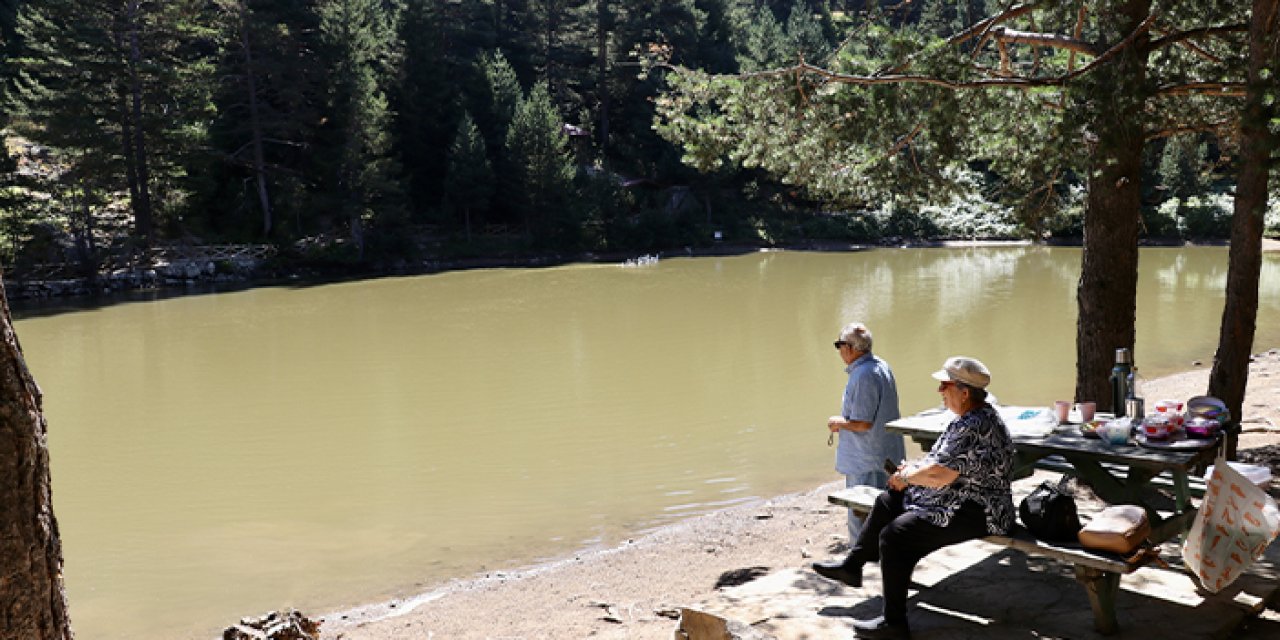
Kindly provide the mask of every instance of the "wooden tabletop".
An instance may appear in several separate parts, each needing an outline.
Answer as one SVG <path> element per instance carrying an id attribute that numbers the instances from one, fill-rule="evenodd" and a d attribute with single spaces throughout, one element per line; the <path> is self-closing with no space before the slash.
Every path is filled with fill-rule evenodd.
<path id="1" fill-rule="evenodd" d="M 1215 441 L 1207 441 L 1201 449 L 1173 449 L 1158 445 L 1151 447 L 1139 445 L 1131 439 L 1128 444 L 1109 445 L 1096 438 L 1085 438 L 1075 422 L 1047 428 L 1043 434 L 1013 432 L 1013 440 L 1020 455 L 1038 458 L 1053 455 L 1060 455 L 1073 457 L 1082 455 L 1100 462 L 1109 462 L 1150 469 L 1188 472 L 1207 461 L 1212 460 L 1216 452 Z M 940 409 L 931 409 L 890 422 L 886 426 L 888 430 L 906 435 L 923 444 L 936 440 L 955 416 L 951 412 Z"/>

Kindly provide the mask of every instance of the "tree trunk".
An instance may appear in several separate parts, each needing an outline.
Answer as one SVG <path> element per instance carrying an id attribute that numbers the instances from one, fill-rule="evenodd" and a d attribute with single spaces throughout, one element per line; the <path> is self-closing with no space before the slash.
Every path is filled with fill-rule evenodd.
<path id="1" fill-rule="evenodd" d="M 263 217 L 263 238 L 269 238 L 273 227 L 273 217 L 268 190 L 263 145 L 263 139 L 256 85 L 257 80 L 249 33 L 250 27 L 249 14 L 247 5 L 240 5 L 240 31 L 247 86 L 250 121 L 251 144 L 253 157 L 253 169 L 256 179 L 256 186 L 258 198 Z"/>
<path id="2" fill-rule="evenodd" d="M 1275 114 L 1275 109 L 1267 104 L 1267 92 L 1274 87 L 1274 76 L 1280 69 L 1280 0 L 1254 0 L 1251 19 L 1248 87 L 1240 125 L 1242 141 L 1232 227 L 1227 285 L 1218 346 L 1210 376 L 1208 393 L 1224 401 L 1236 422 L 1243 419 L 1243 405 L 1256 326 L 1262 258 L 1261 246 L 1268 195 L 1268 176 L 1272 153 L 1277 147 L 1277 137 L 1268 129 L 1268 122 Z M 1228 436 L 1226 456 L 1235 459 L 1237 434 Z"/>
<path id="3" fill-rule="evenodd" d="M 145 139 L 145 128 L 142 121 L 142 107 L 143 101 L 140 71 L 143 62 L 139 42 L 139 31 L 141 19 L 139 15 L 140 8 L 138 0 L 134 0 L 128 4 L 128 25 L 130 50 L 129 75 L 131 107 L 130 114 L 133 132 L 132 155 L 136 169 L 136 197 L 132 203 L 135 221 L 135 231 L 148 247 L 154 243 L 153 217 L 149 189 L 149 172 Z"/>
<path id="4" fill-rule="evenodd" d="M 598 78 L 597 83 L 599 118 L 599 155 L 602 162 L 606 159 L 610 124 L 609 120 L 610 100 L 610 92 L 608 78 L 608 35 L 611 19 L 608 9 L 607 0 L 597 0 L 597 66 Z"/>
<path id="5" fill-rule="evenodd" d="M 3 575 L 0 579 L 0 638 L 19 638 L 32 640 L 73 639 L 62 576 L 62 555 L 60 537 L 52 506 L 46 423 L 42 413 L 40 392 L 27 367 L 12 325 L 3 286 L 0 282 L 0 397 L 0 559 Z"/>
<path id="6" fill-rule="evenodd" d="M 1098 409 L 1113 410 L 1109 379 L 1116 349 L 1134 347 L 1135 333 L 1142 152 L 1145 139 L 1142 123 L 1143 108 L 1148 97 L 1145 82 L 1149 38 L 1144 32 L 1125 48 L 1112 63 L 1101 67 L 1082 83 L 1080 98 L 1094 102 L 1085 112 L 1093 115 L 1085 134 L 1093 147 L 1087 184 L 1088 192 L 1084 225 L 1084 247 L 1078 293 L 1076 400 L 1097 402 Z M 1113 5 L 1118 25 L 1111 42 L 1099 43 L 1102 51 L 1131 34 L 1148 15 L 1150 0 L 1130 0 Z"/>

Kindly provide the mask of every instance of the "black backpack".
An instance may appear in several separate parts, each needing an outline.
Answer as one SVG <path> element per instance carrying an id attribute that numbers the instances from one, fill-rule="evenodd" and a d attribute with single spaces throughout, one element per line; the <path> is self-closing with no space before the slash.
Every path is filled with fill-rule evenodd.
<path id="1" fill-rule="evenodd" d="M 1019 507 L 1019 515 L 1025 528 L 1039 539 L 1056 542 L 1075 542 L 1079 531 L 1082 527 L 1072 493 L 1066 488 L 1067 478 L 1065 477 L 1057 484 L 1045 481 L 1024 498 Z"/>

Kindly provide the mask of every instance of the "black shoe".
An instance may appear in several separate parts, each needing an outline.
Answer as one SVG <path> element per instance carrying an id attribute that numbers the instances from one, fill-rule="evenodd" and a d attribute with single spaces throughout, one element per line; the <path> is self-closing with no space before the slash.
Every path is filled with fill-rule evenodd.
<path id="1" fill-rule="evenodd" d="M 853 587 L 862 587 L 862 564 L 846 564 L 842 561 L 812 562 L 812 569 L 823 577 L 840 582 Z"/>
<path id="2" fill-rule="evenodd" d="M 854 620 L 853 625 L 855 632 L 855 638 L 872 639 L 900 639 L 905 640 L 910 638 L 909 627 L 905 624 L 890 624 L 883 616 L 868 620 Z"/>

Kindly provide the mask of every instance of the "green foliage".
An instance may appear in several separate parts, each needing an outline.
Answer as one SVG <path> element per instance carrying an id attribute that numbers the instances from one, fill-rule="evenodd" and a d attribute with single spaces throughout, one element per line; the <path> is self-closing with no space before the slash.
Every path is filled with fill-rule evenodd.
<path id="1" fill-rule="evenodd" d="M 473 225 L 482 222 L 473 219 L 472 212 L 486 211 L 494 189 L 493 175 L 486 153 L 484 142 L 469 113 L 465 111 L 450 149 L 450 160 L 445 188 L 446 199 L 454 211 L 459 212 L 468 237 L 472 234 Z"/>
<path id="2" fill-rule="evenodd" d="M 509 190 L 523 221 L 526 234 L 554 245 L 576 247 L 579 241 L 573 217 L 569 208 L 572 181 L 575 171 L 561 119 L 549 95 L 547 84 L 539 82 L 518 105 L 507 136 L 507 154 L 512 166 L 514 179 Z"/>
<path id="3" fill-rule="evenodd" d="M 128 192 L 138 234 L 151 239 L 155 214 L 161 223 L 172 222 L 180 212 L 165 203 L 181 203 L 197 159 L 206 142 L 206 123 L 210 116 L 210 17 L 203 2 L 185 0 L 163 3 L 115 3 L 102 0 L 55 0 L 24 5 L 15 28 L 22 43 L 22 54 L 14 60 L 15 90 L 10 96 L 23 120 L 16 124 L 25 135 L 54 147 L 75 163 L 61 178 L 82 192 L 80 217 L 101 215 L 91 208 L 117 190 Z"/>
<path id="4" fill-rule="evenodd" d="M 1175 137 L 1164 146 L 1159 167 L 1159 175 L 1161 184 L 1167 195 L 1175 198 L 1184 199 L 1204 192 L 1208 185 L 1208 169 L 1206 165 L 1207 145 L 1203 142 L 1189 136 Z"/>
<path id="5" fill-rule="evenodd" d="M 1105 145 L 1139 136 L 1169 142 L 1152 146 L 1142 183 L 1146 234 L 1169 237 L 1221 232 L 1221 209 L 1202 204 L 1225 190 L 1237 145 L 1234 101 L 1186 87 L 1193 82 L 1241 79 L 1245 34 L 1228 30 L 1176 44 L 1159 40 L 1170 34 L 1248 21 L 1248 4 L 1223 0 L 1160 4 L 1140 91 L 1126 93 L 1124 80 L 1088 72 L 1067 82 L 955 89 L 922 82 L 878 83 L 895 74 L 966 83 L 983 77 L 1059 78 L 1096 60 L 1095 54 L 1011 44 L 1002 58 L 992 39 L 948 43 L 946 38 L 1009 5 L 993 0 L 899 3 L 832 3 L 825 0 L 389 0 L 233 0 L 124 3 L 101 0 L 0 0 L 5 108 L 0 116 L 66 166 L 20 216 L 71 237 L 88 256 L 113 243 L 117 221 L 154 216 L 157 236 L 290 242 L 304 237 L 348 235 L 341 255 L 413 254 L 406 230 L 425 222 L 461 244 L 456 251 L 649 250 L 708 242 L 714 228 L 739 241 L 778 242 L 826 237 L 854 241 L 919 235 L 1057 237 L 1080 235 L 1085 187 Z M 1039 3 L 1002 27 L 1063 35 L 1075 32 L 1080 5 Z M 1116 26 L 1124 1 L 1089 0 L 1079 39 L 1106 47 L 1131 35 Z M 668 195 L 681 189 L 696 195 L 697 211 L 668 211 Z M 1098 114 L 1133 113 L 1128 129 L 1100 130 Z M 480 235 L 520 225 L 525 235 L 463 238 L 466 228 Z M 801 58 L 837 76 L 788 69 Z M 585 135 L 564 139 L 566 113 Z M 877 77 L 877 84 L 856 85 L 849 76 Z M 127 45 L 131 32 L 139 35 L 137 55 Z M 1210 171 L 1207 156 L 1225 163 Z"/>
<path id="6" fill-rule="evenodd" d="M 762 4 L 757 6 L 747 23 L 747 27 L 742 39 L 737 62 L 743 71 L 756 71 L 778 67 L 793 61 L 788 59 L 789 43 L 783 28 L 767 5 Z"/>
<path id="7" fill-rule="evenodd" d="M 330 119 L 323 134 L 328 145 L 327 154 L 317 159 L 334 180 L 326 190 L 329 201 L 346 221 L 352 242 L 361 258 L 365 256 L 366 230 L 387 237 L 395 236 L 405 222 L 398 163 L 391 154 L 390 117 L 385 89 L 388 71 L 397 55 L 396 16 L 388 11 L 380 0 L 327 0 L 319 5 L 320 30 L 329 69 L 326 111 Z"/>

